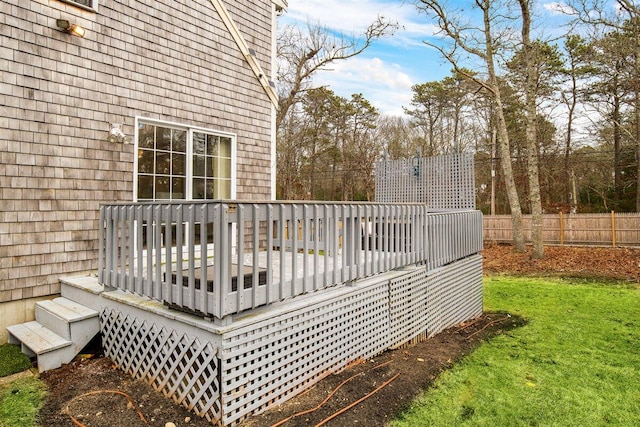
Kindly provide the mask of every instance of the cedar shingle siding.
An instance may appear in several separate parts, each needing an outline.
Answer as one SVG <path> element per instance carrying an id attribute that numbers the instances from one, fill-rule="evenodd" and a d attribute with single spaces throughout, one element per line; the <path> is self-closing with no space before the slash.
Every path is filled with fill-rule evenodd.
<path id="1" fill-rule="evenodd" d="M 239 199 L 266 199 L 270 198 L 272 104 L 209 0 L 99 0 L 96 13 L 57 0 L 0 0 L 0 302 L 59 293 L 59 276 L 97 269 L 98 210 L 102 202 L 132 201 L 134 146 L 106 141 L 112 123 L 121 123 L 126 135 L 133 137 L 135 116 L 230 132 L 237 134 L 237 195 Z M 227 0 L 223 2 L 265 72 L 271 70 L 273 6 L 272 1 Z M 66 19 L 87 28 L 85 38 L 75 37 L 56 28 L 56 19 Z"/>

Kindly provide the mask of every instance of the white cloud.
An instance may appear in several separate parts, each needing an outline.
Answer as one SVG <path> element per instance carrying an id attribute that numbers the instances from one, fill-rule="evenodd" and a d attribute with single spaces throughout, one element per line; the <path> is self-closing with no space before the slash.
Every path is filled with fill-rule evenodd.
<path id="1" fill-rule="evenodd" d="M 383 114 L 403 114 L 402 106 L 408 106 L 412 96 L 411 87 L 414 81 L 425 81 L 437 75 L 432 61 L 428 70 L 425 65 L 426 57 L 434 58 L 438 54 L 424 46 L 423 40 L 434 35 L 437 29 L 424 15 L 420 14 L 411 2 L 391 0 L 289 0 L 287 12 L 279 19 L 279 25 L 294 25 L 303 28 L 307 25 L 319 25 L 343 34 L 357 37 L 380 16 L 392 22 L 397 22 L 398 28 L 394 35 L 378 39 L 364 53 L 345 61 L 338 61 L 330 65 L 328 70 L 318 72 L 313 78 L 315 86 L 328 86 L 338 95 L 348 98 L 355 93 L 360 93 Z M 425 73 L 429 76 L 419 76 Z"/>
<path id="2" fill-rule="evenodd" d="M 325 85 L 341 96 L 348 98 L 355 93 L 362 93 L 381 113 L 390 114 L 402 114 L 402 106 L 407 106 L 411 98 L 412 79 L 402 69 L 398 64 L 388 64 L 376 57 L 372 58 L 357 57 L 334 64 L 330 70 L 321 71 L 314 80 L 315 84 L 320 86 Z"/>
<path id="3" fill-rule="evenodd" d="M 283 18 L 284 22 L 294 21 L 299 25 L 305 23 L 321 25 L 345 34 L 362 34 L 366 28 L 380 16 L 399 24 L 399 32 L 410 38 L 423 38 L 433 35 L 436 28 L 427 22 L 425 18 L 417 13 L 416 7 L 409 3 L 393 1 L 371 0 L 354 0 L 350 1 L 330 0 L 323 1 L 319 0 L 290 0 L 288 9 Z"/>
<path id="4" fill-rule="evenodd" d="M 549 3 L 544 3 L 543 8 L 552 15 L 572 15 L 576 13 L 575 9 L 569 5 L 559 2 L 551 2 Z"/>

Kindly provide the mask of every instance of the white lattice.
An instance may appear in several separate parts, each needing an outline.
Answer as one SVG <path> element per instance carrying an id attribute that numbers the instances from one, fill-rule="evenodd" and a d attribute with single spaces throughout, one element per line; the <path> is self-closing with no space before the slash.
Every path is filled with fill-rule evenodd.
<path id="1" fill-rule="evenodd" d="M 426 268 L 422 267 L 390 281 L 389 285 L 390 299 L 390 346 L 397 347 L 425 336 L 428 325 L 428 313 L 426 309 L 427 301 L 427 281 Z"/>
<path id="2" fill-rule="evenodd" d="M 221 417 L 220 392 L 218 381 L 218 362 L 215 350 L 209 342 L 202 344 L 196 339 L 140 320 L 132 316 L 126 316 L 114 309 L 104 309 L 101 314 L 101 327 L 104 351 L 119 367 L 134 377 L 148 381 L 154 388 L 173 400 L 212 422 L 218 422 Z"/>
<path id="3" fill-rule="evenodd" d="M 385 282 L 362 289 L 355 289 L 351 293 L 310 305 L 294 312 L 287 313 L 226 335 L 223 343 L 224 349 L 222 376 L 224 380 L 222 386 L 225 422 L 232 423 L 238 421 L 254 412 L 263 410 L 287 399 L 318 380 L 327 373 L 338 371 L 354 360 L 370 357 L 388 348 L 388 294 Z"/>
<path id="4" fill-rule="evenodd" d="M 426 203 L 429 208 L 438 209 L 475 209 L 475 184 L 473 155 L 463 153 L 423 158 L 383 160 L 377 163 L 375 169 L 375 201 L 383 203 L 394 203 L 411 202 Z"/>
<path id="5" fill-rule="evenodd" d="M 426 310 L 428 318 L 428 336 L 431 337 L 448 328 L 462 322 L 478 316 L 482 314 L 483 306 L 482 279 L 482 256 L 475 255 L 428 272 L 428 285 Z"/>

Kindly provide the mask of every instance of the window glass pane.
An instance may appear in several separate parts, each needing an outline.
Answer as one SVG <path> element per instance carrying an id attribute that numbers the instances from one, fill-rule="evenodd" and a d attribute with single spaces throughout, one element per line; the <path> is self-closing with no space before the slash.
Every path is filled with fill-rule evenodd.
<path id="1" fill-rule="evenodd" d="M 185 158 L 186 156 L 183 154 L 173 154 L 172 157 L 172 175 L 177 175 L 184 176 L 186 175 Z"/>
<path id="2" fill-rule="evenodd" d="M 204 179 L 194 179 L 193 182 L 193 198 L 196 199 L 204 199 L 206 198 L 206 194 L 205 190 L 206 182 Z"/>
<path id="3" fill-rule="evenodd" d="M 218 158 L 214 165 L 214 176 L 217 178 L 231 178 L 231 159 L 222 158 Z"/>
<path id="4" fill-rule="evenodd" d="M 160 200 L 170 200 L 170 178 L 165 176 L 155 177 L 155 199 Z"/>
<path id="5" fill-rule="evenodd" d="M 206 135 L 202 133 L 197 132 L 193 132 L 193 152 L 196 154 L 205 154 L 206 139 Z"/>
<path id="6" fill-rule="evenodd" d="M 154 164 L 155 166 L 154 157 L 154 151 L 148 150 L 144 150 L 140 149 L 138 152 L 138 172 L 143 173 L 154 174 Z"/>
<path id="7" fill-rule="evenodd" d="M 175 177 L 171 179 L 172 185 L 172 193 L 171 198 L 174 199 L 184 199 L 185 195 L 185 179 L 181 177 L 179 178 L 175 178 Z"/>
<path id="8" fill-rule="evenodd" d="M 149 200 L 153 199 L 153 177 L 145 175 L 138 175 L 138 200 Z"/>
<path id="9" fill-rule="evenodd" d="M 229 138 L 221 137 L 220 140 L 220 144 L 219 155 L 225 157 L 231 157 L 231 139 Z"/>
<path id="10" fill-rule="evenodd" d="M 184 130 L 180 130 L 174 129 L 173 132 L 172 151 L 177 152 L 181 152 L 186 153 L 186 138 L 187 132 Z"/>
<path id="11" fill-rule="evenodd" d="M 161 150 L 169 151 L 171 147 L 171 139 L 172 129 L 160 127 L 157 127 L 156 144 L 156 149 Z"/>
<path id="12" fill-rule="evenodd" d="M 217 155 L 218 151 L 218 137 L 214 135 L 207 135 L 207 154 L 213 156 Z"/>
<path id="13" fill-rule="evenodd" d="M 207 180 L 206 187 L 206 199 L 211 200 L 215 199 L 215 184 L 213 180 Z"/>
<path id="14" fill-rule="evenodd" d="M 230 181 L 222 179 L 215 179 L 215 186 L 214 197 L 218 199 L 231 199 L 230 186 Z"/>
<path id="15" fill-rule="evenodd" d="M 169 153 L 157 152 L 156 155 L 156 173 L 161 174 L 170 175 L 170 162 L 171 158 Z"/>
<path id="16" fill-rule="evenodd" d="M 194 158 L 193 169 L 194 167 L 193 174 L 194 176 L 203 177 L 205 176 L 205 164 L 206 158 L 202 156 L 197 156 L 197 154 Z"/>
<path id="17" fill-rule="evenodd" d="M 215 175 L 215 168 L 216 168 L 215 164 L 217 160 L 216 158 L 208 157 L 206 163 L 206 176 L 209 177 L 214 177 Z"/>
<path id="18" fill-rule="evenodd" d="M 154 149 L 154 140 L 155 126 L 143 124 L 139 125 L 138 140 L 138 144 L 139 148 L 147 148 Z"/>

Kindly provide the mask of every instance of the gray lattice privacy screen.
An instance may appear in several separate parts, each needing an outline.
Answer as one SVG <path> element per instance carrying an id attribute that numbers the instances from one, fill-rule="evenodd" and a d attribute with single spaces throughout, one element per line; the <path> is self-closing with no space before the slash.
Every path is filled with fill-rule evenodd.
<path id="1" fill-rule="evenodd" d="M 417 157 L 409 159 L 383 160 L 377 163 L 375 169 L 375 201 L 382 203 L 403 203 L 408 202 L 426 203 L 429 208 L 436 209 L 475 209 L 475 193 L 474 162 L 473 155 L 462 153 L 425 158 Z"/>

